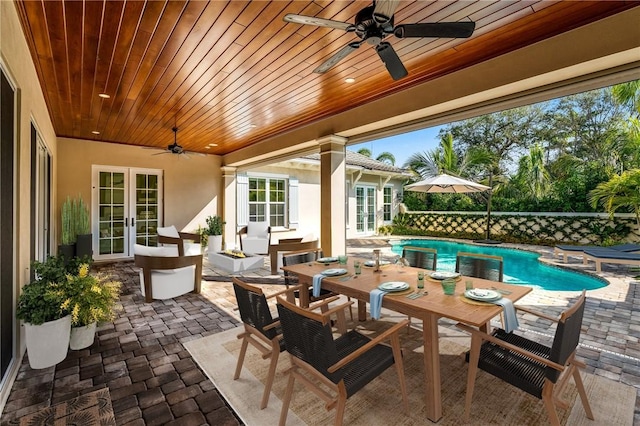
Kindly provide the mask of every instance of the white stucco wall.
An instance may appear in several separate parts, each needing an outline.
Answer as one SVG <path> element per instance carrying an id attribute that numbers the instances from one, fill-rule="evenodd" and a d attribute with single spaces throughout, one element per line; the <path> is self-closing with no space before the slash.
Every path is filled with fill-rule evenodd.
<path id="1" fill-rule="evenodd" d="M 118 144 L 63 138 L 59 138 L 59 146 L 58 201 L 56 207 L 56 216 L 59 220 L 60 207 L 67 195 L 74 197 L 80 194 L 88 202 L 91 198 L 91 171 L 92 165 L 144 168 L 163 170 L 163 196 L 164 226 L 173 225 L 179 230 L 194 232 L 200 224 L 204 228 L 206 216 L 220 214 L 221 208 L 222 175 L 220 167 L 221 161 L 220 156 L 210 155 L 191 155 L 187 158 L 176 154 L 164 153 L 157 155 L 163 151 Z"/>
<path id="2" fill-rule="evenodd" d="M 246 174 L 270 174 L 296 177 L 299 181 L 299 226 L 298 230 L 275 232 L 272 236 L 273 242 L 283 238 L 302 237 L 311 233 L 318 238 L 320 234 L 320 173 L 318 168 L 312 166 L 300 167 L 286 167 L 275 165 L 248 170 Z M 352 183 L 353 176 L 348 172 L 345 182 L 348 186 L 348 220 L 346 238 L 355 238 L 370 234 L 358 233 L 356 227 L 356 208 L 355 189 Z M 355 185 L 372 186 L 376 188 L 376 220 L 375 233 L 379 226 L 383 225 L 383 193 L 380 176 L 374 175 L 368 175 L 365 172 Z M 398 193 L 402 193 L 402 180 L 392 179 L 386 185 L 392 186 L 393 202 L 392 213 L 394 217 L 398 212 Z"/>

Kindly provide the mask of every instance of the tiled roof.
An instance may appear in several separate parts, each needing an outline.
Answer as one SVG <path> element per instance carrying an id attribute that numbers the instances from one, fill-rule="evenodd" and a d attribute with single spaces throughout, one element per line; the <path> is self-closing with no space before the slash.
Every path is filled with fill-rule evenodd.
<path id="1" fill-rule="evenodd" d="M 350 150 L 346 150 L 346 164 L 348 165 L 362 167 L 369 170 L 384 171 L 394 173 L 405 173 L 406 170 L 371 158 Z M 320 161 L 320 154 L 316 153 L 302 157 L 302 158 Z"/>

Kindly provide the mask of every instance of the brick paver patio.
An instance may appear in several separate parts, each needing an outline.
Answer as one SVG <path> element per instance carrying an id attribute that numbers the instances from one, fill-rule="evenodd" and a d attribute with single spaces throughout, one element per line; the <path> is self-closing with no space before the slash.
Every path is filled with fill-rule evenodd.
<path id="1" fill-rule="evenodd" d="M 0 423 L 4 425 L 17 424 L 20 417 L 65 400 L 105 387 L 109 389 L 117 425 L 238 425 L 240 421 L 184 348 L 184 342 L 235 327 L 239 324 L 232 287 L 229 282 L 204 281 L 201 295 L 189 294 L 170 300 L 146 304 L 140 293 L 137 268 L 129 261 L 96 266 L 101 270 L 111 274 L 123 283 L 122 310 L 114 322 L 100 327 L 93 345 L 88 349 L 69 352 L 67 358 L 55 367 L 39 370 L 29 369 L 26 355 L 3 412 Z M 589 291 L 579 354 L 588 364 L 588 371 L 635 387 L 640 395 L 640 282 L 632 277 L 637 274 L 622 266 L 606 267 L 603 274 L 611 283 L 606 289 Z M 576 296 L 576 292 L 551 292 L 536 290 L 519 303 L 539 309 L 543 306 L 546 313 L 557 314 Z M 521 328 L 530 338 L 543 339 L 550 335 L 549 322 L 529 315 L 520 315 Z M 385 245 L 379 240 L 350 241 L 349 254 L 370 253 L 373 245 Z M 227 275 L 205 263 L 204 275 Z M 247 275 L 270 277 L 266 260 L 265 268 Z M 551 249 L 534 246 L 547 259 L 552 260 Z M 640 398 L 636 398 L 635 423 L 640 424 Z M 441 325 L 453 327 L 453 322 L 441 319 Z M 570 267 L 584 269 L 582 265 L 574 260 Z M 392 254 L 387 246 L 383 251 L 388 257 Z M 267 291 L 282 288 L 267 285 Z"/>

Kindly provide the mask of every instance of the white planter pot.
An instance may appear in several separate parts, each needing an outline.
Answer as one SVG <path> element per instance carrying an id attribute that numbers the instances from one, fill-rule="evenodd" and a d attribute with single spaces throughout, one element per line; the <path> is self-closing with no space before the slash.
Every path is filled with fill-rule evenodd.
<path id="1" fill-rule="evenodd" d="M 85 326 L 73 327 L 71 329 L 70 341 L 69 345 L 70 349 L 75 350 L 83 349 L 88 347 L 92 345 L 94 341 L 96 328 L 96 321 L 90 324 Z"/>
<path id="2" fill-rule="evenodd" d="M 71 316 L 69 315 L 60 319 L 44 323 L 40 325 L 33 325 L 29 323 L 25 323 L 25 337 L 28 355 L 29 363 L 32 369 L 38 369 L 47 368 L 55 365 L 65 359 L 68 351 L 71 331 Z"/>
<path id="3" fill-rule="evenodd" d="M 222 251 L 222 235 L 211 235 L 213 236 L 208 236 L 208 243 L 207 245 L 208 249 L 208 253 L 217 253 Z"/>

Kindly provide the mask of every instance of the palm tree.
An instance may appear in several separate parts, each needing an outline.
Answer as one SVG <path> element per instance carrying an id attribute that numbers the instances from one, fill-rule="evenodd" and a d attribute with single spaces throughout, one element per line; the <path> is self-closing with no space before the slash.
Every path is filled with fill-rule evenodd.
<path id="1" fill-rule="evenodd" d="M 364 156 L 371 158 L 372 154 L 371 150 L 363 147 L 364 148 L 361 148 L 356 152 Z"/>
<path id="2" fill-rule="evenodd" d="M 378 155 L 376 158 L 377 161 L 384 162 L 394 166 L 396 161 L 395 157 L 392 153 L 385 151 Z"/>
<path id="3" fill-rule="evenodd" d="M 539 143 L 530 148 L 529 154 L 525 155 L 520 158 L 518 171 L 514 179 L 517 184 L 524 190 L 526 195 L 536 200 L 540 200 L 547 192 L 550 182 L 549 173 L 546 168 L 544 162 L 544 151 Z"/>
<path id="4" fill-rule="evenodd" d="M 621 175 L 614 175 L 609 181 L 600 183 L 596 188 L 589 192 L 588 197 L 589 201 L 595 209 L 600 204 L 613 218 L 613 214 L 620 209 L 631 209 L 635 215 L 639 227 L 640 225 L 640 169 L 634 169 L 623 172 Z"/>
<path id="5" fill-rule="evenodd" d="M 464 168 L 466 161 L 460 161 L 458 156 L 454 148 L 454 143 L 453 136 L 449 133 L 442 135 L 440 142 L 439 147 L 433 150 L 421 153 L 413 153 L 407 160 L 404 165 L 423 179 L 435 176 L 441 173 L 448 173 L 456 175 L 460 175 Z"/>

